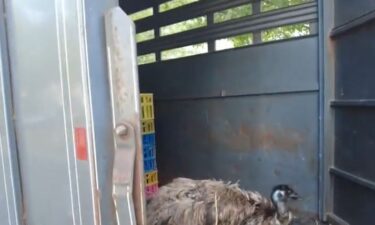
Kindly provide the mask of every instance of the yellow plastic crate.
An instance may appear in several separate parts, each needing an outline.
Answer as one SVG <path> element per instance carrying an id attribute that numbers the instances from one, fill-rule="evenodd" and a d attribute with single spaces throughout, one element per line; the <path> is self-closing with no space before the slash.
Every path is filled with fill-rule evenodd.
<path id="1" fill-rule="evenodd" d="M 142 93 L 140 94 L 141 100 L 141 104 L 152 104 L 153 102 L 153 94 L 151 93 Z"/>
<path id="2" fill-rule="evenodd" d="M 142 134 L 148 134 L 155 133 L 155 127 L 154 120 L 152 119 L 150 120 L 143 120 L 142 123 Z"/>
<path id="3" fill-rule="evenodd" d="M 158 184 L 158 171 L 157 170 L 147 173 L 145 173 L 145 182 L 146 186 L 151 185 Z"/>
<path id="4" fill-rule="evenodd" d="M 141 116 L 142 120 L 147 120 L 154 119 L 154 111 L 153 98 L 153 94 L 141 94 L 141 114 L 142 112 Z"/>

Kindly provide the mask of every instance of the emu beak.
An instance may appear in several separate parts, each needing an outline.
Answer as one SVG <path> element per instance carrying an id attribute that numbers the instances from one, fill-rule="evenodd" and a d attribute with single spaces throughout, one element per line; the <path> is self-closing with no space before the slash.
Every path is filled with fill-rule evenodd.
<path id="1" fill-rule="evenodd" d="M 294 200 L 299 200 L 302 198 L 296 193 L 292 193 L 289 197 Z"/>

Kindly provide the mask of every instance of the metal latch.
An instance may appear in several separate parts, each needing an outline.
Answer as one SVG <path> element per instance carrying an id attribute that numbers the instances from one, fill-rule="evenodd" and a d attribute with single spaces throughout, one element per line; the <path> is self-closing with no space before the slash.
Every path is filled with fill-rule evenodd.
<path id="1" fill-rule="evenodd" d="M 134 205 L 132 197 L 133 187 L 133 176 L 134 166 L 136 147 L 135 137 L 135 132 L 133 127 L 130 123 L 126 123 L 126 122 L 117 124 L 114 131 L 115 141 L 114 163 L 113 170 L 113 197 L 116 209 L 116 213 L 117 221 L 118 225 L 134 225 L 136 224 L 135 220 Z"/>
<path id="2" fill-rule="evenodd" d="M 134 24 L 131 20 L 118 6 L 106 12 L 105 20 L 107 51 L 112 108 L 114 145 L 113 190 L 113 199 L 116 207 L 117 225 L 144 225 L 145 221 L 144 179 L 143 176 L 143 159 L 141 135 L 140 114 L 140 103 L 137 64 L 137 59 Z"/>

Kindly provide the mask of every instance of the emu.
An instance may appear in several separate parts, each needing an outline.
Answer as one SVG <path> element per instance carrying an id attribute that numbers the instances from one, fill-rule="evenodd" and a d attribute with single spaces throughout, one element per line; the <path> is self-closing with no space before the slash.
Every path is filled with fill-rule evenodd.
<path id="1" fill-rule="evenodd" d="M 214 180 L 194 180 L 186 178 L 177 178 L 170 183 L 160 188 L 159 193 L 149 200 L 147 207 L 148 225 L 287 225 L 291 224 L 293 217 L 292 213 L 288 210 L 287 203 L 290 199 L 295 200 L 299 198 L 298 194 L 288 185 L 278 185 L 273 188 L 271 195 L 271 199 L 266 198 L 257 192 L 249 191 L 245 191 L 239 188 L 238 184 L 226 183 Z"/>

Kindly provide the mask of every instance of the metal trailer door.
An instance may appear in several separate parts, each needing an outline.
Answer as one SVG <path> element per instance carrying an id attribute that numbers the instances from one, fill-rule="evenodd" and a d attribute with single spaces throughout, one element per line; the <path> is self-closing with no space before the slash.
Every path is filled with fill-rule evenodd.
<path id="1" fill-rule="evenodd" d="M 131 128 L 123 140 L 123 129 L 114 133 L 112 118 L 115 114 L 111 108 L 110 87 L 107 74 L 109 69 L 106 52 L 104 17 L 105 12 L 118 4 L 115 0 L 100 1 L 66 0 L 47 1 L 43 0 L 14 0 L 5 2 L 6 24 L 9 48 L 9 62 L 12 82 L 0 78 L 0 104 L 4 109 L 0 109 L 1 165 L 0 175 L 4 178 L 0 183 L 0 203 L 8 206 L 8 212 L 0 214 L 0 224 L 19 224 L 16 216 L 22 213 L 23 224 L 32 225 L 84 225 L 115 224 L 128 213 L 121 210 L 120 206 L 127 210 L 132 209 L 123 198 L 116 202 L 117 212 L 113 206 L 112 189 L 113 158 L 118 156 L 114 153 L 114 140 L 119 140 L 121 150 L 133 151 L 137 160 L 142 161 L 139 124 L 133 121 L 139 121 L 137 74 L 135 69 L 128 67 L 120 74 L 133 82 L 125 84 L 133 89 L 127 90 L 123 105 L 127 111 L 121 122 L 128 123 L 131 115 Z M 136 207 L 140 213 L 137 219 L 138 224 L 143 224 L 144 206 L 143 202 L 142 163 L 136 163 L 135 180 Z M 13 112 L 19 164 L 14 166 L 17 161 L 9 161 L 14 156 L 11 136 L 10 115 L 11 110 Z M 126 59 L 135 64 L 135 52 L 123 50 Z M 9 176 L 11 167 L 20 168 L 20 179 Z M 132 174 L 132 168 L 127 171 L 121 165 L 114 169 L 120 169 L 120 179 L 127 173 Z M 9 102 L 10 89 L 12 91 L 13 109 L 4 99 Z M 122 225 L 135 224 L 134 219 L 118 223 Z M 130 189 L 120 189 L 120 194 L 131 193 L 131 180 Z M 10 185 L 20 182 L 22 191 Z M 22 199 L 12 192 L 22 193 Z M 4 186 L 8 191 L 3 199 Z M 23 205 L 20 213 L 18 205 Z M 128 44 L 120 47 L 132 46 Z"/>
<path id="2" fill-rule="evenodd" d="M 30 225 L 57 225 L 76 224 L 99 225 L 99 210 L 96 179 L 95 147 L 93 137 L 93 129 L 90 111 L 89 86 L 88 80 L 89 72 L 87 68 L 88 63 L 85 50 L 84 15 L 84 1 L 69 0 L 65 1 L 52 1 L 36 0 L 24 1 L 23 0 L 5 1 L 9 42 L 9 50 L 15 120 L 16 134 L 19 155 L 22 190 L 23 215 L 24 223 Z"/>
<path id="3" fill-rule="evenodd" d="M 329 195 L 331 206 L 328 217 L 333 224 L 348 225 L 369 225 L 375 223 L 375 125 L 375 50 L 375 1 L 371 0 L 350 1 L 346 0 L 335 0 L 334 5 L 334 28 L 331 32 L 331 46 L 334 63 L 334 82 L 331 87 L 335 89 L 334 100 L 329 104 L 334 116 L 334 151 L 332 155 L 332 165 L 329 170 L 331 181 L 331 191 Z"/>

